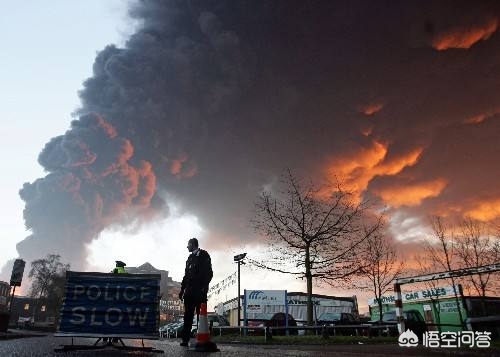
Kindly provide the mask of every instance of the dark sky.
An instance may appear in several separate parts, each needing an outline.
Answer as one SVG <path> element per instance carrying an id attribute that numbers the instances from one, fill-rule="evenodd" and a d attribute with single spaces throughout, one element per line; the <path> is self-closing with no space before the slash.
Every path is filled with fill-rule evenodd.
<path id="1" fill-rule="evenodd" d="M 171 201 L 200 219 L 211 248 L 255 240 L 248 222 L 259 191 L 273 186 L 287 167 L 301 177 L 322 180 L 337 177 L 360 198 L 388 208 L 391 230 L 398 238 L 417 238 L 427 216 L 435 214 L 459 218 L 468 215 L 485 221 L 500 217 L 499 157 L 500 151 L 500 37 L 497 30 L 500 12 L 497 1 L 291 1 L 226 0 L 172 1 L 137 1 L 129 11 L 139 28 L 122 49 L 110 44 L 96 56 L 92 77 L 82 81 L 81 101 L 70 130 L 48 142 L 38 158 L 48 175 L 24 186 L 19 193 L 26 204 L 24 216 L 32 235 L 16 246 L 21 256 L 30 260 L 57 249 L 77 268 L 85 265 L 86 247 L 104 228 L 143 222 L 167 216 Z"/>

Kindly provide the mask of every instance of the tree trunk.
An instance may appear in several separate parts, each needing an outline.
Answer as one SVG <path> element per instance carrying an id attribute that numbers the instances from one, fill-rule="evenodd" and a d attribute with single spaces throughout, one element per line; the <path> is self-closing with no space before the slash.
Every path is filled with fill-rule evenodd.
<path id="1" fill-rule="evenodd" d="M 375 296 L 377 300 L 379 309 L 379 320 L 382 321 L 383 314 L 383 310 L 382 293 L 382 288 L 381 290 L 380 286 L 375 286 Z"/>
<path id="2" fill-rule="evenodd" d="M 310 261 L 310 257 L 309 246 L 307 246 L 306 251 L 305 265 L 306 269 L 306 273 L 307 297 L 307 325 L 312 326 L 313 324 L 313 312 L 312 289 L 312 277 Z"/>
<path id="3" fill-rule="evenodd" d="M 383 307 L 381 295 L 378 299 L 379 313 L 379 320 L 382 321 L 383 313 Z"/>
<path id="4" fill-rule="evenodd" d="M 314 324 L 313 317 L 313 311 L 312 290 L 312 277 L 309 269 L 309 272 L 306 278 L 307 286 L 307 322 L 310 327 Z"/>

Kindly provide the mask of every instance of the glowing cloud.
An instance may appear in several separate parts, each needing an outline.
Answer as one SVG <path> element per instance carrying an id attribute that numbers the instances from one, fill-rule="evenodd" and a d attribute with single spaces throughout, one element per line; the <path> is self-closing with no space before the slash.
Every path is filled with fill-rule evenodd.
<path id="1" fill-rule="evenodd" d="M 371 116 L 378 112 L 382 110 L 384 106 L 382 103 L 372 103 L 368 104 L 359 108 L 359 111 L 367 116 Z"/>
<path id="2" fill-rule="evenodd" d="M 366 137 L 370 136 L 373 132 L 373 127 L 368 127 L 370 128 L 365 128 L 361 130 L 361 134 Z"/>
<path id="3" fill-rule="evenodd" d="M 168 218 L 142 225 L 139 230 L 118 230 L 112 227 L 103 231 L 96 240 L 92 241 L 88 246 L 89 253 L 88 262 L 90 266 L 98 271 L 109 271 L 111 266 L 110 253 L 126 262 L 128 266 L 137 266 L 145 262 L 149 262 L 153 265 L 159 267 L 165 266 L 165 256 L 169 257 L 168 269 L 172 277 L 177 280 L 182 279 L 185 259 L 188 254 L 185 243 L 189 237 L 203 237 L 204 230 L 196 216 L 181 212 L 175 204 L 170 201 L 171 214 Z M 205 245 L 202 239 L 199 244 Z"/>
<path id="4" fill-rule="evenodd" d="M 478 24 L 465 28 L 455 28 L 437 35 L 432 41 L 432 47 L 440 51 L 450 49 L 452 48 L 467 49 L 476 43 L 482 40 L 486 40 L 498 29 L 498 20 L 491 18 L 482 24 Z"/>
<path id="5" fill-rule="evenodd" d="M 359 151 L 349 154 L 342 158 L 335 160 L 329 165 L 328 170 L 329 176 L 337 174 L 343 183 L 345 189 L 352 192 L 357 192 L 359 193 L 365 190 L 369 182 L 374 176 L 372 173 L 374 169 L 379 163 L 383 161 L 387 153 L 387 146 L 373 140 L 371 148 L 361 148 Z"/>
<path id="6" fill-rule="evenodd" d="M 197 172 L 197 168 L 195 164 L 191 162 L 186 154 L 181 154 L 179 158 L 172 160 L 169 168 L 172 175 L 178 178 L 188 178 L 194 176 Z"/>
<path id="7" fill-rule="evenodd" d="M 386 158 L 388 151 L 388 145 L 376 141 L 372 141 L 372 145 L 368 148 L 364 148 L 340 158 L 334 160 L 328 165 L 327 172 L 328 177 L 337 176 L 341 181 L 344 189 L 358 195 L 367 189 L 369 183 L 375 176 L 387 176 L 396 175 L 401 172 L 404 168 L 416 164 L 421 155 L 423 148 L 417 148 L 405 154 L 394 157 L 390 159 Z M 321 194 L 332 194 L 324 192 Z"/>
<path id="8" fill-rule="evenodd" d="M 388 187 L 383 189 L 375 190 L 374 193 L 380 197 L 391 206 L 396 208 L 402 206 L 418 206 L 424 199 L 428 198 L 437 197 L 447 185 L 447 180 L 443 179 L 438 179 L 408 186 L 392 187 Z"/>
<path id="9" fill-rule="evenodd" d="M 500 198 L 496 198 L 476 203 L 473 208 L 465 212 L 464 216 L 469 216 L 474 219 L 482 221 L 489 221 L 494 219 L 500 217 Z"/>
<path id="10" fill-rule="evenodd" d="M 495 109 L 488 111 L 487 112 L 478 114 L 470 117 L 465 120 L 464 121 L 465 124 L 470 124 L 474 125 L 475 124 L 479 124 L 483 122 L 500 113 L 500 108 L 495 108 Z"/>
<path id="11" fill-rule="evenodd" d="M 466 124 L 478 124 L 484 122 L 486 119 L 486 115 L 484 114 L 480 114 L 475 116 L 467 118 L 464 122 Z"/>
<path id="12" fill-rule="evenodd" d="M 420 157 L 423 150 L 422 148 L 418 148 L 412 151 L 411 151 L 405 155 L 393 158 L 392 160 L 382 162 L 382 163 L 375 168 L 376 174 L 381 176 L 388 175 L 395 175 L 402 171 L 406 166 L 412 166 L 417 163 L 417 162 Z"/>

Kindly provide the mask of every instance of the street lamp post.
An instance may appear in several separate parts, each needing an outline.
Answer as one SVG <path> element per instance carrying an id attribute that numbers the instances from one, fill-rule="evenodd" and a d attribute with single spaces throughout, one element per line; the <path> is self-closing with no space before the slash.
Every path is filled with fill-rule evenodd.
<path id="1" fill-rule="evenodd" d="M 245 264 L 242 260 L 246 257 L 246 253 L 242 253 L 234 256 L 234 260 L 238 265 L 238 294 L 237 298 L 238 306 L 238 316 L 237 323 L 238 321 L 238 326 L 240 326 L 241 308 L 240 297 L 240 268 L 241 264 Z"/>

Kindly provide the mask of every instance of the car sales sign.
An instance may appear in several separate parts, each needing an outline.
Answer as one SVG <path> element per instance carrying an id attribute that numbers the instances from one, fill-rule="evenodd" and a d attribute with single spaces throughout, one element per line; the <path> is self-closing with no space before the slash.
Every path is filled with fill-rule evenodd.
<path id="1" fill-rule="evenodd" d="M 157 338 L 159 321 L 160 274 L 120 274 L 87 272 L 75 272 L 67 271 L 66 279 L 65 296 L 61 310 L 59 327 L 57 332 L 57 336 L 108 336 L 130 338 Z"/>

